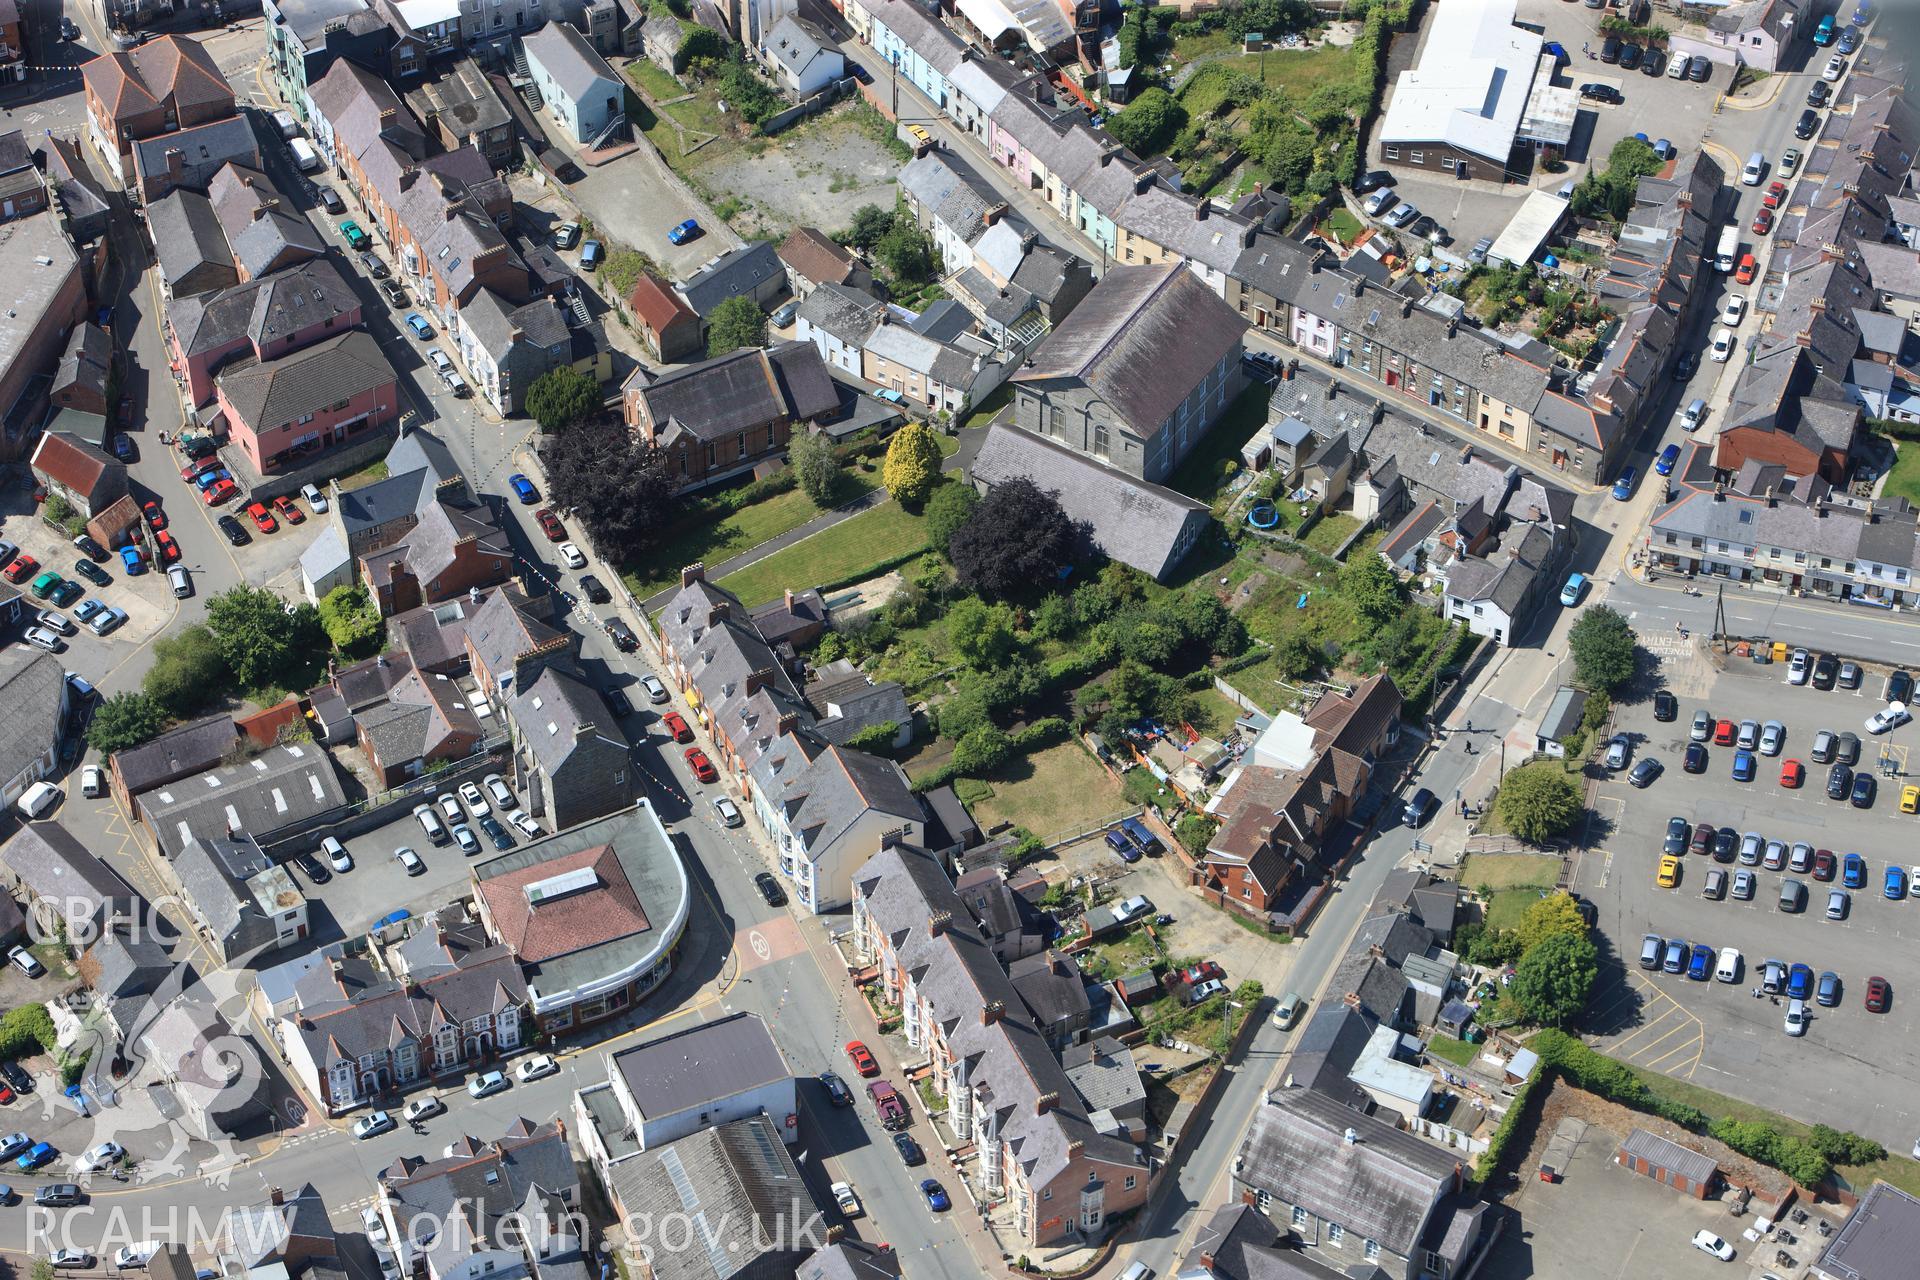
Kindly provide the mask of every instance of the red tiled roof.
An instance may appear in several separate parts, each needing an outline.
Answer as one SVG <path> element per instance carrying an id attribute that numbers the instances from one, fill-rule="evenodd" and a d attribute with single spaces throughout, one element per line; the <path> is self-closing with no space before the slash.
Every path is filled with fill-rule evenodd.
<path id="1" fill-rule="evenodd" d="M 851 276 L 854 264 L 853 255 L 815 228 L 801 227 L 794 230 L 776 251 L 782 262 L 808 280 L 818 283 L 826 282 L 843 283 Z"/>
<path id="2" fill-rule="evenodd" d="M 500 939 L 522 963 L 535 963 L 599 945 L 646 930 L 651 926 L 612 846 L 600 845 L 548 860 L 480 882 L 478 886 Z M 576 869 L 592 868 L 599 884 L 535 905 L 528 901 L 526 887 Z"/>
<path id="3" fill-rule="evenodd" d="M 674 293 L 655 277 L 643 272 L 627 299 L 628 307 L 642 323 L 656 333 L 664 332 L 675 320 L 682 318 L 693 319 L 695 314 Z"/>
<path id="4" fill-rule="evenodd" d="M 115 463 L 110 457 L 68 433 L 55 431 L 43 435 L 31 459 L 31 469 L 74 493 L 92 495 L 104 471 Z"/>

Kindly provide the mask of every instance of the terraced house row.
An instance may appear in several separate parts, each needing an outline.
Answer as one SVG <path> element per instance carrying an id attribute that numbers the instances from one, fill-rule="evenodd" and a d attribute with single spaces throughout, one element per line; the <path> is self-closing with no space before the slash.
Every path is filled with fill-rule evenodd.
<path id="1" fill-rule="evenodd" d="M 846 0 L 844 11 L 852 27 L 995 164 L 1011 172 L 1113 263 L 1147 265 L 1181 261 L 1254 327 L 1357 378 L 1423 404 L 1433 416 L 1592 483 L 1610 478 L 1625 452 L 1641 389 L 1610 379 L 1606 394 L 1581 394 L 1546 345 L 1527 337 L 1483 331 L 1463 316 L 1456 298 L 1410 298 L 1341 266 L 1331 255 L 1282 236 L 1275 212 L 1258 193 L 1229 209 L 1176 191 L 1164 174 L 1091 124 L 1085 110 L 1039 72 L 1027 72 L 970 45 L 928 10 L 902 0 Z"/>

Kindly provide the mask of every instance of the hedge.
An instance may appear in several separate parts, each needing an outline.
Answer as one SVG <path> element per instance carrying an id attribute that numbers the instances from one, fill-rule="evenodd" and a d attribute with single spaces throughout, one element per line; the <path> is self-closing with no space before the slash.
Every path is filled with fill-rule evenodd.
<path id="1" fill-rule="evenodd" d="M 1468 649 L 1477 643 L 1477 638 L 1463 626 L 1455 627 L 1452 641 L 1442 649 L 1436 651 L 1423 670 L 1402 690 L 1403 718 L 1410 718 L 1425 713 L 1434 693 L 1439 675 L 1459 662 Z"/>
<path id="2" fill-rule="evenodd" d="M 1044 717 L 1007 736 L 1014 756 L 1029 754 L 1065 737 L 1069 730 L 1068 722 L 1059 717 Z M 922 792 L 945 785 L 968 774 L 950 758 L 947 762 L 912 780 L 911 787 L 915 792 Z"/>
<path id="3" fill-rule="evenodd" d="M 1485 1184 L 1499 1171 L 1509 1144 L 1520 1125 L 1536 1092 L 1545 1097 L 1544 1086 L 1550 1085 L 1555 1073 L 1543 1054 L 1541 1067 L 1516 1090 L 1505 1114 L 1475 1164 L 1474 1181 Z"/>
<path id="4" fill-rule="evenodd" d="M 44 1004 L 31 1004 L 12 1009 L 0 1016 L 0 1058 L 16 1059 L 42 1051 L 51 1052 L 57 1047 L 57 1035 L 49 1012 Z"/>

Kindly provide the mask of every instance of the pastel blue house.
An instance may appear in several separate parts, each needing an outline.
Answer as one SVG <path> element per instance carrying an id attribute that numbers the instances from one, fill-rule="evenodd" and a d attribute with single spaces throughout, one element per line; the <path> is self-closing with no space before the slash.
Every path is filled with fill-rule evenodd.
<path id="1" fill-rule="evenodd" d="M 882 0 L 870 5 L 872 48 L 943 112 L 954 94 L 948 76 L 961 62 L 961 44 L 929 14 L 901 0 Z M 902 119 L 912 114 L 903 111 Z"/>
<path id="2" fill-rule="evenodd" d="M 618 75 L 571 24 L 555 20 L 522 39 L 529 72 L 546 108 L 576 144 L 590 144 L 600 137 L 611 124 L 624 119 L 624 88 Z"/>

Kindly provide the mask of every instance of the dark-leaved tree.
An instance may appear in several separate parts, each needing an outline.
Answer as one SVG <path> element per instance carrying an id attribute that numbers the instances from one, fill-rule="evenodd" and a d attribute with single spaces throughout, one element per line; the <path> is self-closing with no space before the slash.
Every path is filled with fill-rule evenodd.
<path id="1" fill-rule="evenodd" d="M 949 538 L 948 553 L 961 583 L 984 593 L 1001 596 L 1025 594 L 1058 583 L 1060 570 L 1072 562 L 1081 542 L 1079 531 L 1065 513 L 1054 491 L 1043 490 L 1026 477 L 1017 477 L 994 485 L 967 519 Z"/>
<path id="2" fill-rule="evenodd" d="M 570 507 L 602 555 L 617 562 L 642 551 L 672 516 L 676 483 L 663 450 L 635 438 L 623 423 L 588 423 L 541 440 L 539 453 L 551 488 L 560 504 Z"/>

